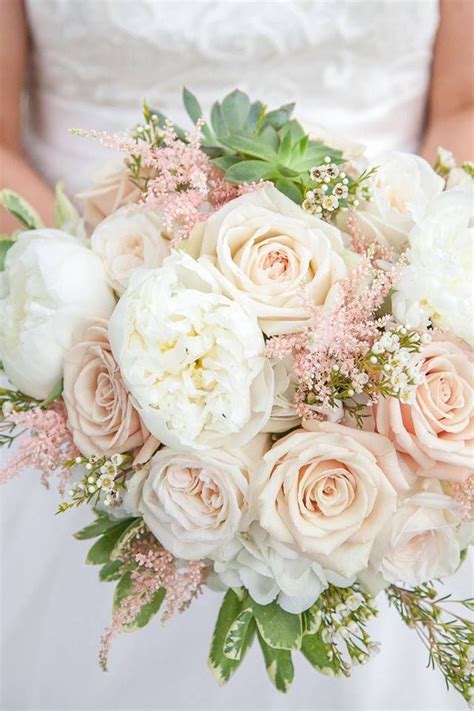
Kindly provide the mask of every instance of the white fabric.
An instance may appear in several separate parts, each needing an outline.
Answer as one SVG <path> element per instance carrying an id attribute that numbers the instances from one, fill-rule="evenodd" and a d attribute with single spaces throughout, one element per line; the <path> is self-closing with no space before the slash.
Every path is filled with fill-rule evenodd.
<path id="1" fill-rule="evenodd" d="M 85 185 L 92 169 L 108 154 L 93 143 L 67 135 L 68 127 L 123 129 L 135 120 L 142 97 L 181 121 L 179 90 L 183 83 L 196 92 L 205 107 L 236 85 L 274 106 L 294 99 L 308 127 L 317 122 L 368 143 L 374 150 L 385 148 L 416 149 L 421 130 L 434 34 L 438 20 L 437 0 L 314 0 L 310 2 L 154 2 L 150 0 L 27 0 L 34 51 L 31 98 L 26 140 L 31 157 L 51 182 L 62 177 L 73 191 Z M 108 675 L 99 672 L 96 658 L 100 631 L 109 621 L 112 586 L 98 583 L 96 568 L 83 565 L 87 544 L 74 541 L 70 535 L 91 518 L 87 510 L 55 516 L 56 496 L 42 491 L 34 474 L 28 472 L 2 490 L 2 686 L 0 704 L 6 711 L 39 709 L 63 711 L 102 709 L 462 709 L 465 704 L 455 693 L 447 693 L 441 676 L 425 670 L 426 656 L 415 634 L 404 627 L 393 610 L 374 624 L 375 635 L 383 644 L 383 653 L 366 668 L 356 669 L 352 680 L 330 680 L 314 672 L 302 657 L 296 657 L 296 680 L 287 698 L 277 693 L 267 680 L 257 645 L 227 687 L 219 690 L 207 669 L 206 657 L 220 597 L 208 591 L 189 611 L 161 628 L 157 620 L 140 632 L 120 638 L 113 647 Z M 449 586 L 458 596 L 469 594 L 469 563 Z"/>

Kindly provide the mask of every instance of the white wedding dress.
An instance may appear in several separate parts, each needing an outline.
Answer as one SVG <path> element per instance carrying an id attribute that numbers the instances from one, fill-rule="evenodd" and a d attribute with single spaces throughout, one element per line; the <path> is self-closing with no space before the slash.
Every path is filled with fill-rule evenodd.
<path id="1" fill-rule="evenodd" d="M 388 148 L 416 150 L 422 128 L 434 38 L 438 22 L 438 0 L 326 0 L 270 2 L 161 2 L 150 0 L 26 0 L 33 47 L 25 141 L 30 159 L 52 184 L 61 177 L 72 192 L 84 186 L 107 153 L 94 143 L 67 134 L 69 127 L 119 130 L 136 121 L 143 97 L 179 122 L 184 121 L 179 92 L 183 84 L 195 92 L 205 107 L 237 86 L 274 107 L 295 99 L 299 116 L 309 129 L 322 123 L 332 132 L 350 135 L 376 151 Z M 258 647 L 253 648 L 228 686 L 219 690 L 207 669 L 206 657 L 221 596 L 208 591 L 185 613 L 162 627 L 157 619 L 141 632 L 119 638 L 112 649 L 109 674 L 100 672 L 96 661 L 100 631 L 108 624 L 113 586 L 99 583 L 96 568 L 83 566 L 87 545 L 70 536 L 91 518 L 85 509 L 55 517 L 56 495 L 41 489 L 36 474 L 28 472 L 2 490 L 2 627 L 1 708 L 5 710 L 142 709 L 463 709 L 463 699 L 446 691 L 441 675 L 425 670 L 426 654 L 417 637 L 390 611 L 373 624 L 374 634 L 383 644 L 383 653 L 348 680 L 334 680 L 321 676 L 297 655 L 295 682 L 286 698 L 274 690 L 267 679 Z M 449 585 L 457 595 L 470 595 L 469 565 Z"/>

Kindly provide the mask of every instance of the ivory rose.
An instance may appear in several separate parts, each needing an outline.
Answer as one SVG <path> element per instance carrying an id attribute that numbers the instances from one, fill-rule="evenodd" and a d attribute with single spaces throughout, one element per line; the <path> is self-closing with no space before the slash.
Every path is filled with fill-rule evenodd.
<path id="1" fill-rule="evenodd" d="M 139 211 L 132 212 L 127 208 L 123 208 L 100 223 L 95 229 L 91 237 L 91 248 L 101 259 L 104 264 L 109 284 L 117 293 L 122 294 L 127 287 L 131 276 L 138 268 L 143 267 L 152 268 L 159 267 L 170 252 L 170 242 L 164 231 L 162 216 L 155 211 L 151 212 Z"/>
<path id="2" fill-rule="evenodd" d="M 114 296 L 106 281 L 105 271 L 99 258 L 70 235 L 56 229 L 41 229 L 22 233 L 6 255 L 5 271 L 0 274 L 4 286 L 0 290 L 0 357 L 7 375 L 12 384 L 24 393 L 41 400 L 49 396 L 62 377 L 64 352 L 70 347 L 75 331 L 85 319 L 92 317 L 108 318 L 115 305 Z"/>
<path id="3" fill-rule="evenodd" d="M 213 450 L 195 452 L 177 451 L 166 447 L 157 452 L 152 459 L 149 474 L 144 478 L 138 508 L 146 524 L 164 547 L 177 557 L 189 560 L 218 556 L 220 551 L 227 545 L 243 526 L 249 505 L 249 481 L 250 471 L 263 453 L 267 441 L 267 437 L 258 437 L 249 449 L 237 451 Z"/>
<path id="4" fill-rule="evenodd" d="M 127 204 L 138 202 L 141 192 L 139 188 L 131 182 L 129 172 L 123 160 L 109 162 L 97 175 L 92 187 L 79 193 L 76 197 L 81 203 L 86 221 L 94 227 L 107 217 L 113 214 L 120 208 Z"/>
<path id="5" fill-rule="evenodd" d="M 416 387 L 414 403 L 405 405 L 395 398 L 381 398 L 374 409 L 375 427 L 378 432 L 390 438 L 399 451 L 409 455 L 413 461 L 413 469 L 419 476 L 458 481 L 465 481 L 474 471 L 474 359 L 470 352 L 449 341 L 427 343 L 423 348 L 421 372 L 425 379 Z"/>
<path id="6" fill-rule="evenodd" d="M 424 211 L 430 200 L 441 193 L 444 188 L 444 181 L 432 168 L 426 160 L 416 155 L 393 151 L 382 156 L 376 162 L 379 167 L 374 177 L 371 201 L 363 201 L 357 211 L 357 219 L 362 233 L 366 238 L 375 240 L 386 246 L 390 246 L 398 250 L 402 249 L 415 222 L 416 214 Z M 345 225 L 348 216 L 342 213 L 341 224 Z"/>
<path id="7" fill-rule="evenodd" d="M 141 415 L 149 430 L 162 442 L 176 449 L 191 448 L 195 449 L 232 448 L 245 444 L 261 430 L 269 418 L 274 397 L 273 374 L 269 360 L 263 356 L 264 342 L 254 311 L 248 305 L 234 301 L 223 295 L 211 265 L 200 264 L 187 255 L 175 253 L 166 259 L 162 268 L 135 272 L 110 321 L 109 333 L 114 355 Z"/>
<path id="8" fill-rule="evenodd" d="M 210 259 L 226 279 L 223 287 L 231 298 L 246 297 L 253 303 L 263 332 L 269 336 L 299 330 L 309 318 L 308 310 L 302 300 L 302 283 L 307 297 L 314 305 L 323 305 L 334 283 L 348 273 L 342 257 L 343 249 L 341 234 L 336 228 L 307 213 L 271 185 L 248 193 L 231 201 L 194 230 L 191 243 L 198 243 L 198 252 L 202 259 Z"/>
<path id="9" fill-rule="evenodd" d="M 81 453 L 87 456 L 95 455 L 108 457 L 115 453 L 122 453 L 143 446 L 150 436 L 133 405 L 112 354 L 108 337 L 108 324 L 106 320 L 96 319 L 87 321 L 76 335 L 72 347 L 66 352 L 64 362 L 64 385 L 63 396 L 68 415 L 68 423 L 73 435 L 74 442 Z"/>
<path id="10" fill-rule="evenodd" d="M 291 358 L 288 356 L 281 360 L 276 358 L 272 363 L 275 385 L 275 395 L 270 419 L 263 429 L 267 432 L 278 433 L 285 432 L 298 426 L 301 424 L 301 417 L 298 415 L 295 403 L 295 398 L 297 382 L 296 377 L 292 369 Z"/>
<path id="11" fill-rule="evenodd" d="M 353 576 L 366 567 L 374 539 L 396 510 L 397 495 L 394 486 L 401 491 L 406 488 L 406 481 L 394 448 L 386 438 L 328 422 L 306 424 L 307 430 L 297 430 L 276 443 L 265 456 L 257 474 L 257 488 L 261 525 L 273 538 L 346 578 Z"/>
<path id="12" fill-rule="evenodd" d="M 383 577 L 386 583 L 402 582 L 412 586 L 434 579 L 452 575 L 459 565 L 461 551 L 460 540 L 457 530 L 460 519 L 459 511 L 453 499 L 443 493 L 439 482 L 432 482 L 429 490 L 419 492 L 403 501 L 397 511 L 377 537 L 370 557 L 371 569 Z"/>

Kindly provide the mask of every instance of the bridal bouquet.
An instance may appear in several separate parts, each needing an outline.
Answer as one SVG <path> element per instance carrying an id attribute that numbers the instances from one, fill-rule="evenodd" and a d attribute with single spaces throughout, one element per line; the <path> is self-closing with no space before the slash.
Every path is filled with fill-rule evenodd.
<path id="1" fill-rule="evenodd" d="M 370 164 L 359 146 L 325 145 L 323 135 L 310 137 L 292 116 L 292 104 L 271 110 L 237 90 L 215 104 L 207 121 L 196 98 L 185 89 L 183 102 L 196 128 L 187 133 L 145 104 L 143 122 L 128 133 L 114 135 L 74 130 L 124 154 L 78 197 L 81 215 L 58 185 L 54 228 L 46 227 L 32 207 L 7 188 L 0 193 L 2 205 L 22 223 L 22 230 L 0 239 L 0 354 L 5 376 L 1 399 L 0 443 L 4 454 L 0 477 L 5 482 L 29 466 L 38 469 L 45 484 L 57 473 L 63 498 L 58 512 L 89 504 L 95 520 L 75 535 L 80 540 L 95 539 L 85 562 L 100 566 L 99 579 L 115 583 L 112 619 L 101 640 L 100 663 L 105 670 L 111 642 L 121 632 L 144 627 L 160 610 L 163 619 L 186 609 L 207 585 L 224 596 L 211 642 L 210 667 L 219 682 L 227 682 L 254 641 L 261 647 L 270 680 L 282 692 L 293 680 L 292 654 L 300 652 L 317 671 L 333 676 L 346 676 L 380 650 L 370 633 L 370 621 L 377 613 L 377 595 L 385 595 L 429 649 L 429 661 L 469 702 L 474 696 L 474 629 L 469 617 L 474 599 L 453 601 L 438 585 L 460 567 L 473 536 L 474 464 L 473 277 L 473 164 L 456 165 L 450 152 L 440 149 L 434 168 L 415 154 L 391 153 Z"/>

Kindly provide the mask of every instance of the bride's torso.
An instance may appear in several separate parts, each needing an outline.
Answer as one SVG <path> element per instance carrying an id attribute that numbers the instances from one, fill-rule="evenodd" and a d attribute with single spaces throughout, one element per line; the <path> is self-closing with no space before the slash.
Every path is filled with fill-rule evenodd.
<path id="1" fill-rule="evenodd" d="M 349 135 L 376 150 L 388 148 L 415 150 L 420 136 L 429 81 L 432 48 L 438 22 L 438 0 L 289 0 L 268 2 L 233 0 L 214 1 L 106 0 L 27 0 L 26 4 L 33 45 L 31 71 L 30 110 L 25 132 L 27 148 L 36 165 L 52 182 L 62 176 L 75 190 L 85 183 L 97 162 L 97 146 L 66 134 L 72 126 L 112 130 L 125 129 L 137 120 L 143 98 L 179 122 L 183 117 L 180 99 L 181 86 L 187 85 L 199 97 L 204 108 L 237 86 L 272 107 L 295 100 L 298 115 L 309 130 L 318 124 L 328 127 L 331 132 Z"/>

